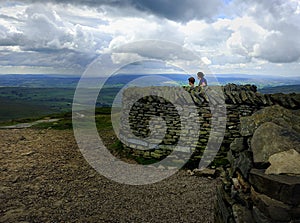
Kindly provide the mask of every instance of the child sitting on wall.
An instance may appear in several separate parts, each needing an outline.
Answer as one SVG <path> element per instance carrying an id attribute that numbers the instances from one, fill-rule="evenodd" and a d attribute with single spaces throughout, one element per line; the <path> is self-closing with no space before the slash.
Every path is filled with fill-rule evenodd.
<path id="1" fill-rule="evenodd" d="M 187 80 L 189 81 L 189 85 L 191 89 L 194 89 L 195 78 L 193 77 L 191 77 Z"/>
<path id="2" fill-rule="evenodd" d="M 204 76 L 203 72 L 198 72 L 197 74 L 199 81 L 199 86 L 205 87 L 206 85 L 207 87 L 207 81 L 204 77 Z"/>

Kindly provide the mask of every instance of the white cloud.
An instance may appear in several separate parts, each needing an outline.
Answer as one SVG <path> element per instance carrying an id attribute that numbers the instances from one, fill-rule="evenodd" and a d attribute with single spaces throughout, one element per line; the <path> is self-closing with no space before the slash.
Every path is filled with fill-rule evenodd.
<path id="1" fill-rule="evenodd" d="M 8 7 L 8 10 L 3 10 L 7 17 L 11 17 L 11 9 L 20 9 L 17 13 L 18 20 L 2 22 L 0 19 L 0 45 L 5 46 L 7 52 L 1 56 L 0 65 L 6 64 L 20 66 L 36 66 L 38 70 L 40 67 L 53 67 L 59 69 L 64 67 L 77 72 L 82 72 L 85 68 L 97 55 L 99 50 L 105 46 L 101 45 L 111 38 L 94 27 L 89 27 L 75 23 L 71 20 L 64 19 L 64 10 L 54 5 L 48 4 L 44 5 L 38 4 L 32 4 L 22 7 L 18 6 Z M 13 47 L 17 47 L 18 52 L 15 50 L 7 51 Z M 78 15 L 84 21 L 84 15 Z M 87 8 L 85 12 L 90 12 Z M 90 14 L 88 14 L 90 19 Z"/>
<path id="2" fill-rule="evenodd" d="M 254 46 L 259 43 L 264 39 L 267 34 L 267 31 L 265 30 L 257 24 L 256 24 L 252 18 L 246 17 L 242 17 L 244 18 L 239 18 L 232 20 L 229 29 L 233 31 L 232 32 L 231 36 L 227 39 L 226 44 L 227 42 L 227 47 L 231 50 L 233 54 L 238 54 L 246 57 L 249 56 L 253 56 Z"/>
<path id="3" fill-rule="evenodd" d="M 42 50 L 43 51 L 48 49 L 51 50 L 57 50 L 66 49 L 73 50 L 81 52 L 93 53 L 94 48 L 96 44 L 94 40 L 93 35 L 89 30 L 79 24 L 72 24 L 64 22 L 64 19 L 59 15 L 50 6 L 34 5 L 28 7 L 24 13 L 22 18 L 26 18 L 24 23 L 26 24 L 19 28 L 21 29 L 25 39 L 23 47 L 25 51 L 27 49 L 38 51 Z"/>
<path id="4" fill-rule="evenodd" d="M 299 1 L 257 1 L 243 1 L 237 0 L 235 7 L 240 9 L 237 19 L 232 20 L 232 27 L 235 32 L 233 33 L 231 38 L 228 41 L 229 48 L 242 55 L 248 55 L 252 57 L 263 59 L 273 63 L 286 63 L 297 62 L 300 57 L 300 41 L 299 37 L 300 33 L 300 16 L 298 12 L 299 8 Z M 243 15 L 240 15 L 242 11 Z"/>
<path id="5" fill-rule="evenodd" d="M 153 18 L 153 16 L 146 16 L 143 18 L 130 17 L 124 18 L 118 18 L 113 17 L 109 19 L 108 23 L 98 26 L 99 29 L 106 33 L 111 35 L 112 39 L 109 45 L 110 49 L 132 42 L 136 41 L 154 39 L 152 40 L 158 39 L 170 41 L 178 43 L 183 43 L 184 36 L 182 32 L 178 32 L 180 25 L 174 22 L 167 20 L 158 20 L 157 18 Z"/>
<path id="6" fill-rule="evenodd" d="M 204 21 L 195 21 L 197 20 L 192 21 L 181 27 L 181 31 L 185 34 L 186 38 L 185 41 L 187 42 L 191 42 L 198 45 L 203 46 L 210 46 L 215 47 L 222 43 L 223 42 L 230 36 L 231 32 L 232 31 L 228 29 L 229 21 L 230 20 L 224 19 L 220 19 L 213 23 L 208 23 Z"/>
<path id="7" fill-rule="evenodd" d="M 138 61 L 143 60 L 143 56 L 142 58 L 139 54 L 133 53 L 112 53 L 111 56 L 112 62 L 116 64 L 126 64 L 131 62 L 132 61 Z"/>
<path id="8" fill-rule="evenodd" d="M 204 63 L 221 73 L 238 72 L 286 73 L 288 75 L 299 75 L 300 41 L 300 16 L 299 12 L 300 4 L 297 0 L 284 1 L 234 0 L 225 5 L 218 0 L 210 1 L 192 1 L 186 5 L 181 1 L 163 1 L 160 9 L 153 1 L 125 1 L 115 5 L 108 1 L 91 1 L 77 0 L 74 4 L 70 1 L 63 1 L 69 4 L 58 4 L 54 1 L 46 3 L 33 3 L 27 0 L 25 3 L 8 5 L 1 3 L 0 14 L 0 66 L 22 66 L 31 70 L 35 67 L 44 71 L 47 67 L 52 70 L 61 70 L 65 67 L 68 72 L 82 72 L 91 61 L 102 53 L 130 42 L 153 39 L 173 42 L 197 53 L 200 58 L 204 58 Z M 117 56 L 115 59 L 123 61 L 134 54 L 138 57 L 142 57 L 165 60 L 172 57 L 179 57 L 182 63 L 191 59 L 191 54 L 180 50 L 175 55 L 171 55 L 168 48 L 161 46 L 159 55 L 153 48 L 137 43 L 137 47 Z M 169 10 L 170 3 L 174 6 L 174 10 Z M 279 69 L 275 64 L 281 64 Z M 221 6 L 223 7 L 223 11 L 219 11 Z"/>
<path id="9" fill-rule="evenodd" d="M 210 60 L 206 57 L 202 57 L 201 59 L 204 64 L 209 65 L 212 63 L 211 60 Z"/>

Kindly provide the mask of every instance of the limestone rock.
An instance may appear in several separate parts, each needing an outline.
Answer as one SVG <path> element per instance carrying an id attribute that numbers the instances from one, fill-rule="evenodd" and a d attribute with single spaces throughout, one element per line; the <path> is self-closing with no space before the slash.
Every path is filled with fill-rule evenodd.
<path id="1" fill-rule="evenodd" d="M 263 162 L 264 163 L 268 162 L 270 156 L 274 154 L 292 149 L 294 149 L 300 153 L 300 134 L 292 129 L 287 127 L 282 127 L 274 123 L 270 122 L 266 122 L 259 127 L 255 132 L 251 141 L 251 149 L 253 153 L 253 158 L 255 163 Z"/>
<path id="2" fill-rule="evenodd" d="M 268 174 L 291 174 L 300 175 L 300 153 L 293 149 L 287 151 L 275 154 L 271 156 L 270 155 L 269 161 L 272 165 L 267 169 L 265 173 Z"/>

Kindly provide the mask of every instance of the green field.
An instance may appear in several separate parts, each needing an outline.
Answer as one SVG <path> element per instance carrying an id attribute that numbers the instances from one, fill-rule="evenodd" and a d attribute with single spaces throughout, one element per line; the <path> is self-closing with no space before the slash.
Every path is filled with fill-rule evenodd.
<path id="1" fill-rule="evenodd" d="M 51 108 L 45 105 L 28 102 L 24 102 L 19 100 L 14 100 L 1 97 L 0 98 L 0 102 L 1 106 L 0 113 L 0 122 L 18 119 L 28 118 L 32 118 L 35 117 L 52 113 L 56 112 L 52 110 L 51 109 Z"/>
<path id="2" fill-rule="evenodd" d="M 28 118 L 32 118 L 49 114 L 64 112 L 71 110 L 72 100 L 74 92 L 74 89 L 44 88 L 25 88 L 9 87 L 0 88 L 0 102 L 1 106 L 0 113 L 0 122 L 7 121 L 17 119 Z"/>
<path id="3" fill-rule="evenodd" d="M 34 118 L 50 114 L 70 112 L 72 108 L 73 99 L 75 88 L 34 88 L 12 87 L 1 87 L 0 90 L 0 122 L 4 122 L 11 121 L 18 119 L 30 118 Z M 97 103 L 97 107 L 110 107 L 116 94 L 119 90 L 119 88 L 106 88 L 101 90 L 101 94 L 102 96 L 98 98 Z"/>

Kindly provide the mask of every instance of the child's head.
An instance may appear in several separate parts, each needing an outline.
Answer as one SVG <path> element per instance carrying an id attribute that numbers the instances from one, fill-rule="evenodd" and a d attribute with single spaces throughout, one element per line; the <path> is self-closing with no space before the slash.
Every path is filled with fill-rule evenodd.
<path id="1" fill-rule="evenodd" d="M 197 75 L 199 79 L 203 78 L 204 76 L 203 72 L 198 72 Z"/>
<path id="2" fill-rule="evenodd" d="M 193 77 L 191 77 L 187 80 L 189 81 L 189 85 L 193 86 L 195 82 L 195 78 Z"/>

